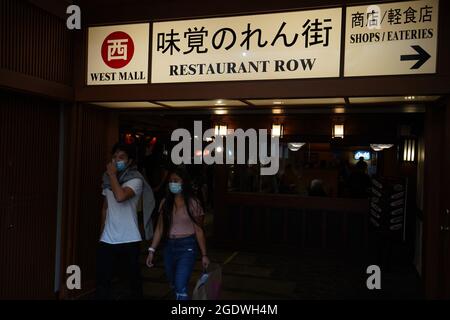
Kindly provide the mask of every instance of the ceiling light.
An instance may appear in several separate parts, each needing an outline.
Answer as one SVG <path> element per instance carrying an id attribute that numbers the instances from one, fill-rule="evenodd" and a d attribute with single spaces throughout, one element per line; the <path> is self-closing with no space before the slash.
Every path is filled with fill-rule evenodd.
<path id="1" fill-rule="evenodd" d="M 215 104 L 216 105 L 226 105 L 226 103 L 223 103 L 225 102 L 221 99 L 218 99 Z"/>
<path id="2" fill-rule="evenodd" d="M 385 149 L 389 149 L 389 148 L 393 147 L 393 144 L 370 144 L 370 147 L 375 151 L 381 151 Z"/>
<path id="3" fill-rule="evenodd" d="M 301 147 L 305 145 L 305 143 L 301 142 L 290 142 L 292 143 L 288 143 L 288 146 L 289 150 L 294 151 L 294 152 L 299 150 Z"/>
<path id="4" fill-rule="evenodd" d="M 218 115 L 228 114 L 227 113 L 229 112 L 226 110 L 221 109 L 219 110 L 214 110 L 214 113 Z"/>

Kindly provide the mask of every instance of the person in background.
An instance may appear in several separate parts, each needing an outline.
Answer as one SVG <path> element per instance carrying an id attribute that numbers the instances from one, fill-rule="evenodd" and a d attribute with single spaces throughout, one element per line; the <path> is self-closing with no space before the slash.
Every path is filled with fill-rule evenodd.
<path id="1" fill-rule="evenodd" d="M 297 188 L 298 178 L 293 168 L 292 163 L 291 165 L 290 163 L 286 165 L 284 172 L 281 176 L 280 181 L 280 193 L 293 194 L 297 193 Z"/>
<path id="2" fill-rule="evenodd" d="M 356 169 L 358 172 L 367 173 L 368 169 L 368 165 L 367 164 L 364 160 L 364 157 L 361 156 L 355 166 L 356 166 Z"/>
<path id="3" fill-rule="evenodd" d="M 309 196 L 313 196 L 326 197 L 327 195 L 324 189 L 323 185 L 323 181 L 318 179 L 315 179 L 311 181 L 311 185 L 309 191 Z"/>
<path id="4" fill-rule="evenodd" d="M 155 136 L 146 148 L 143 167 L 145 171 L 145 176 L 146 176 L 155 196 L 155 208 L 159 208 L 159 204 L 164 196 L 167 179 L 168 171 L 168 164 L 166 159 L 163 153 L 164 149 L 162 144 L 163 143 L 159 142 Z"/>
<path id="5" fill-rule="evenodd" d="M 151 216 L 154 206 L 154 199 L 152 190 L 138 170 L 134 163 L 133 149 L 124 144 L 115 144 L 112 151 L 112 161 L 107 164 L 107 169 L 103 176 L 102 194 L 105 196 L 103 206 L 101 220 L 101 234 L 97 253 L 96 294 L 96 299 L 112 299 L 112 282 L 115 269 L 122 269 L 121 273 L 127 275 L 130 287 L 130 299 L 142 299 L 142 288 L 139 258 L 142 238 L 139 230 L 136 208 L 142 194 L 143 198 L 143 210 L 145 234 L 146 239 L 150 239 L 153 235 L 153 228 Z"/>
<path id="6" fill-rule="evenodd" d="M 354 169 L 349 178 L 350 196 L 356 198 L 364 198 L 368 197 L 370 193 L 369 191 L 371 184 L 371 180 L 367 172 L 367 163 L 365 162 L 363 157 L 360 157 L 359 160 L 355 166 Z"/>
<path id="7" fill-rule="evenodd" d="M 210 262 L 207 254 L 205 237 L 203 229 L 203 210 L 198 199 L 194 196 L 188 173 L 183 167 L 177 167 L 170 172 L 169 177 L 169 182 L 166 196 L 161 202 L 158 220 L 152 244 L 149 249 L 149 253 L 147 258 L 146 263 L 149 268 L 153 266 L 153 261 L 156 250 L 162 240 L 164 244 L 164 264 L 167 277 L 171 287 L 175 292 L 176 300 L 189 300 L 188 289 L 188 285 L 194 266 L 199 249 L 200 249 L 203 269 L 206 269 Z"/>

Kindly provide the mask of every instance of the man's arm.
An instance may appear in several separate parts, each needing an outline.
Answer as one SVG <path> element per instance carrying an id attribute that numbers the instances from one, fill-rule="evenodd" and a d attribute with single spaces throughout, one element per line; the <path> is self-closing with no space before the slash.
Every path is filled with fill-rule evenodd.
<path id="1" fill-rule="evenodd" d="M 109 162 L 107 166 L 107 174 L 109 175 L 111 187 L 113 193 L 117 202 L 122 202 L 134 197 L 135 193 L 134 192 L 131 188 L 127 187 L 122 188 L 117 178 L 117 171 L 116 167 L 113 163 Z"/>
<path id="2" fill-rule="evenodd" d="M 117 176 L 115 175 L 110 175 L 110 178 L 111 188 L 117 202 L 122 202 L 134 197 L 135 194 L 133 190 L 129 187 L 124 187 L 122 188 L 118 181 Z"/>

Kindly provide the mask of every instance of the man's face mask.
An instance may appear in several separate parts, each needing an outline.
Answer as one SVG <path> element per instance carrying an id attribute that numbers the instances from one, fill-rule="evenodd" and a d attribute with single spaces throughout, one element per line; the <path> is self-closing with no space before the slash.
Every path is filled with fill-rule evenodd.
<path id="1" fill-rule="evenodd" d="M 116 161 L 116 167 L 118 171 L 123 171 L 126 167 L 127 165 L 125 161 L 121 160 L 120 161 Z"/>
<path id="2" fill-rule="evenodd" d="M 169 185 L 169 189 L 172 193 L 177 194 L 181 192 L 182 190 L 182 184 L 177 182 L 170 182 Z"/>

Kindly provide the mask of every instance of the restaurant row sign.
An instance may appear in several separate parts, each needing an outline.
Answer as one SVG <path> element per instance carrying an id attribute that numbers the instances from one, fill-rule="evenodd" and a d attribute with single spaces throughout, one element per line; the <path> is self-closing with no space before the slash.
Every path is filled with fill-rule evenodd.
<path id="1" fill-rule="evenodd" d="M 88 64 L 87 85 L 195 82 L 339 77 L 341 68 L 341 36 L 344 36 L 344 77 L 364 76 L 436 73 L 438 10 L 438 0 L 422 0 L 382 4 L 347 7 L 345 17 L 345 32 L 342 31 L 342 8 L 338 8 L 217 18 L 211 18 L 153 23 L 150 42 L 150 23 L 95 27 L 88 28 Z M 149 73 L 149 56 L 151 44 L 151 64 Z"/>

